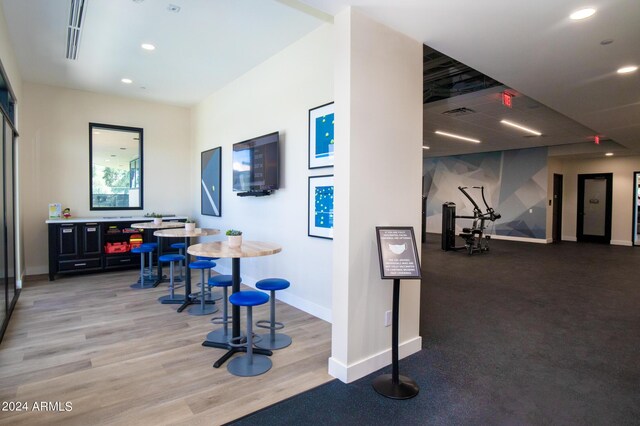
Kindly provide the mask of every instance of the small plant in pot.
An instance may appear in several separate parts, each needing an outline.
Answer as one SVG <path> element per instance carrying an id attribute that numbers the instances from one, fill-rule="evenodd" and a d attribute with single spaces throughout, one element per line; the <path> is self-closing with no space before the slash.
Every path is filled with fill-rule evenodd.
<path id="1" fill-rule="evenodd" d="M 185 230 L 188 231 L 193 231 L 195 230 L 195 226 L 196 224 L 194 220 L 190 218 L 187 218 L 185 222 Z"/>
<path id="2" fill-rule="evenodd" d="M 162 215 L 160 214 L 152 213 L 148 216 L 152 217 L 155 225 L 161 225 L 163 220 Z"/>
<path id="3" fill-rule="evenodd" d="M 226 231 L 226 234 L 228 238 L 228 243 L 229 247 L 236 248 L 241 246 L 242 244 L 242 231 L 231 229 Z"/>

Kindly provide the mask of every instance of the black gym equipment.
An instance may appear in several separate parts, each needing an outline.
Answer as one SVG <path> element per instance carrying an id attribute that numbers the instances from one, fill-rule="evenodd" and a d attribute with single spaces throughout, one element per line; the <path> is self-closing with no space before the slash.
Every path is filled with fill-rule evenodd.
<path id="1" fill-rule="evenodd" d="M 489 206 L 485 198 L 483 186 L 474 186 L 473 189 L 479 189 L 481 193 L 482 199 L 486 207 L 485 214 L 467 191 L 467 187 L 458 186 L 458 189 L 467 197 L 474 207 L 473 216 L 456 216 L 456 204 L 452 202 L 443 203 L 442 218 L 442 250 L 448 251 L 453 250 L 466 250 L 470 256 L 475 252 L 481 253 L 485 251 L 489 251 L 489 245 L 490 235 L 484 235 L 485 224 L 487 220 L 493 222 L 502 216 Z M 458 235 L 465 241 L 464 246 L 455 246 L 455 222 L 456 218 L 473 220 L 471 228 L 463 228 L 463 232 Z"/>

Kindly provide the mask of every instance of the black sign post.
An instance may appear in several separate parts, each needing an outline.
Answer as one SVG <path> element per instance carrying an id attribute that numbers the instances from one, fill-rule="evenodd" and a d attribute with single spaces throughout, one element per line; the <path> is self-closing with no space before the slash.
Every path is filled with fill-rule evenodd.
<path id="1" fill-rule="evenodd" d="M 418 383 L 407 377 L 399 374 L 398 359 L 399 333 L 399 309 L 400 279 L 420 279 L 421 275 L 418 254 L 413 227 L 376 227 L 376 233 L 382 279 L 393 279 L 392 335 L 392 374 L 384 374 L 376 378 L 371 385 L 381 395 L 394 399 L 408 399 L 417 395 L 419 391 Z"/>

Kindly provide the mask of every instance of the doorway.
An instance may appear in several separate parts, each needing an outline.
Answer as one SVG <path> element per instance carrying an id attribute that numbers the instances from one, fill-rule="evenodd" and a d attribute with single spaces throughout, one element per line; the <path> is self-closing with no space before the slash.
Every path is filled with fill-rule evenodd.
<path id="1" fill-rule="evenodd" d="M 563 189 L 563 175 L 559 174 L 553 174 L 553 205 L 552 212 L 553 216 L 552 223 L 552 243 L 559 243 L 562 239 L 562 211 Z"/>
<path id="2" fill-rule="evenodd" d="M 638 223 L 640 219 L 640 171 L 636 171 L 633 178 L 634 186 L 633 195 L 634 199 L 633 206 L 633 225 L 632 227 L 633 231 L 632 240 L 634 245 L 640 245 L 640 227 Z"/>
<path id="3" fill-rule="evenodd" d="M 612 197 L 612 173 L 604 173 L 600 174 L 582 174 L 578 175 L 578 194 L 577 227 L 576 235 L 579 242 L 593 242 L 609 244 L 611 239 Z"/>

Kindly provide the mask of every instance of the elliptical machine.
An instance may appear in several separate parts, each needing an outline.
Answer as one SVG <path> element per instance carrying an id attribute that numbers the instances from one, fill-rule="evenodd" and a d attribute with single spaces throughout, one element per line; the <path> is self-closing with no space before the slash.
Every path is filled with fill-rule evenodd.
<path id="1" fill-rule="evenodd" d="M 455 203 L 449 202 L 443 204 L 442 241 L 442 249 L 446 251 L 466 249 L 470 256 L 475 252 L 481 253 L 485 251 L 489 251 L 489 245 L 490 235 L 484 235 L 485 224 L 487 220 L 492 222 L 502 217 L 495 210 L 488 205 L 484 193 L 484 186 L 472 187 L 475 189 L 480 189 L 482 198 L 487 211 L 483 213 L 479 206 L 467 191 L 467 187 L 458 186 L 458 189 L 467 197 L 474 207 L 473 216 L 456 216 L 455 211 L 456 207 Z M 465 227 L 459 235 L 465 242 L 465 246 L 455 246 L 455 218 L 469 219 L 473 220 L 471 228 Z"/>

